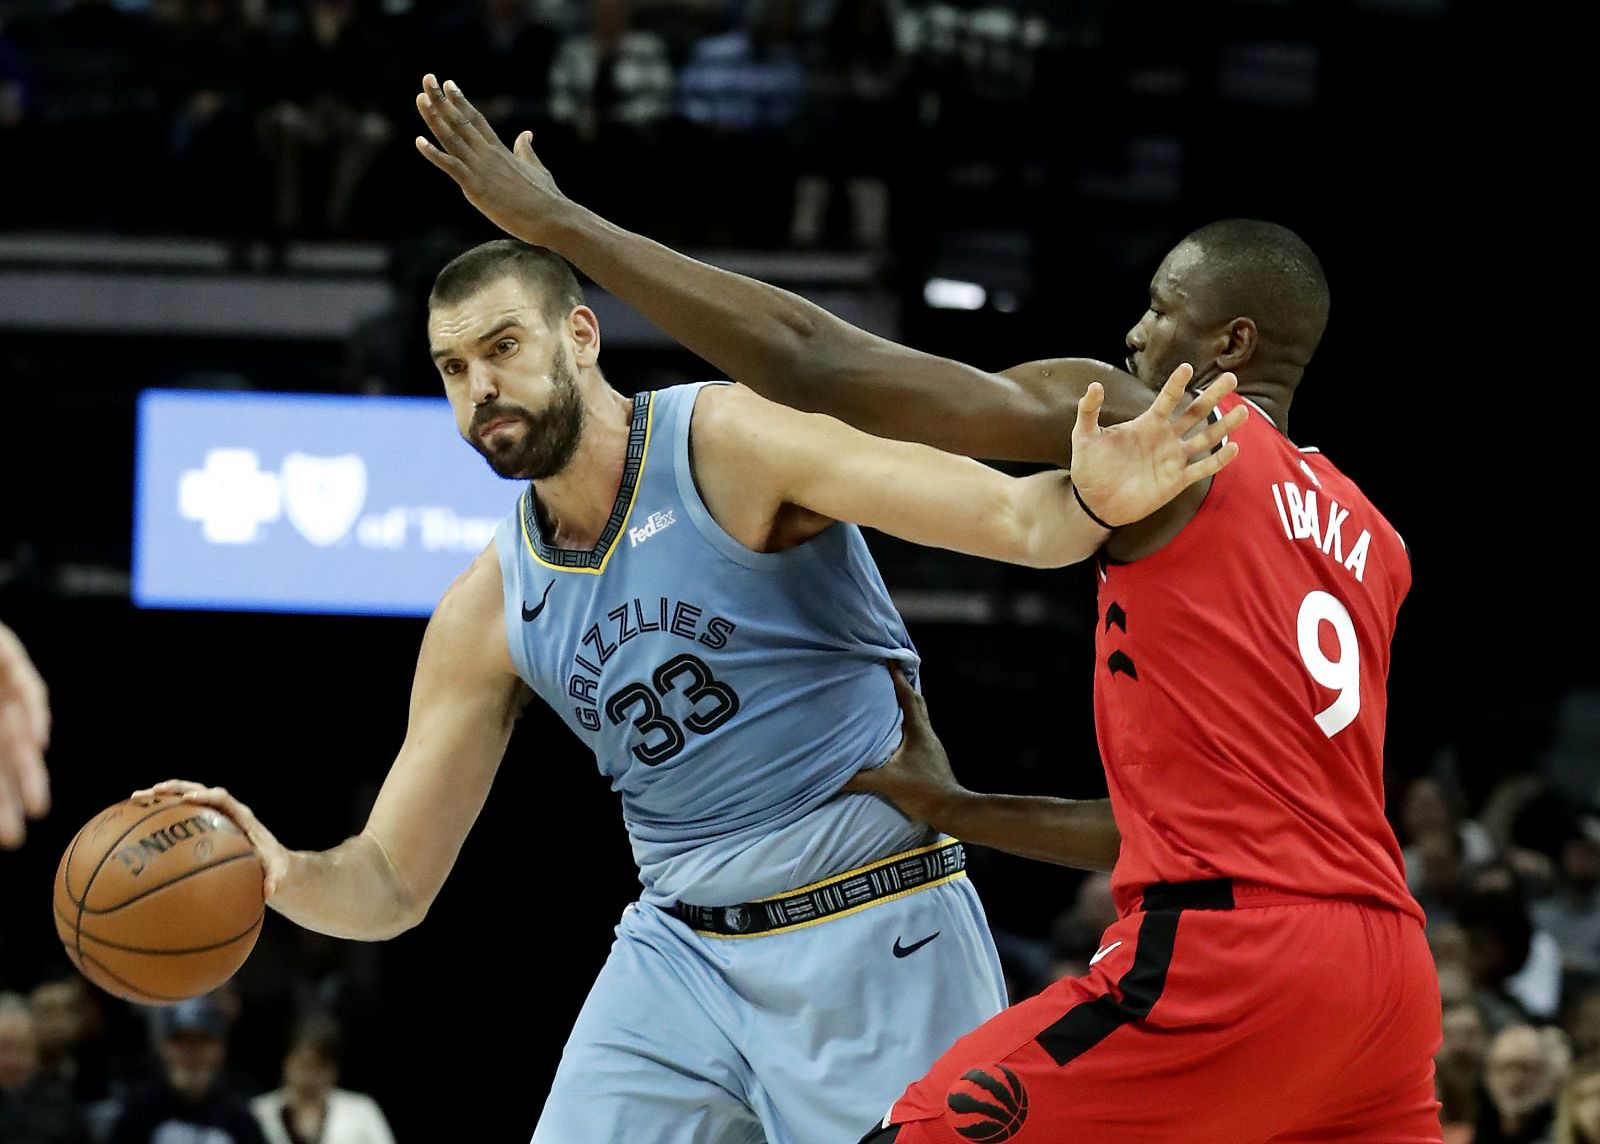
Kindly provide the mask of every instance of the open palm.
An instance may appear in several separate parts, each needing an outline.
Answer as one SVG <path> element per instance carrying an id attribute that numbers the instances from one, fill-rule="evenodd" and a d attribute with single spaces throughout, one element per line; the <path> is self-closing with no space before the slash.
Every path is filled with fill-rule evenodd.
<path id="1" fill-rule="evenodd" d="M 442 84 L 431 74 L 424 77 L 422 90 L 415 99 L 418 110 L 437 141 L 437 146 L 419 135 L 414 142 L 419 152 L 456 181 L 468 201 L 491 221 L 510 234 L 541 246 L 544 241 L 542 228 L 553 223 L 559 212 L 573 204 L 557 188 L 552 175 L 533 151 L 531 131 L 521 132 L 511 150 L 500 140 L 484 115 L 468 101 L 453 80 Z"/>
<path id="2" fill-rule="evenodd" d="M 1080 402 L 1072 436 L 1072 481 L 1083 503 L 1106 525 L 1119 526 L 1137 521 L 1161 508 L 1189 486 L 1216 473 L 1236 457 L 1239 445 L 1225 440 L 1248 417 L 1248 407 L 1242 403 L 1214 421 L 1210 419 L 1219 401 L 1237 386 L 1232 373 L 1222 374 L 1175 415 L 1194 370 L 1186 363 L 1176 368 L 1148 408 L 1134 420 L 1104 428 L 1098 422 L 1105 391 L 1098 382 L 1091 384 Z"/>

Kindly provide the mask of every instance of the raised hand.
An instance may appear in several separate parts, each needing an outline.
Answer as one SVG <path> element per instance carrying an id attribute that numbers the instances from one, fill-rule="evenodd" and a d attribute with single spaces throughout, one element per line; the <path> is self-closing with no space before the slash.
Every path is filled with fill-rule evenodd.
<path id="1" fill-rule="evenodd" d="M 1156 511 L 1194 483 L 1215 474 L 1232 461 L 1239 450 L 1236 442 L 1221 443 L 1248 417 L 1248 407 L 1242 403 L 1214 423 L 1205 422 L 1220 400 L 1236 387 L 1235 375 L 1224 372 L 1175 416 L 1194 369 L 1186 363 L 1178 366 L 1143 414 L 1123 424 L 1101 428 L 1098 419 L 1105 393 L 1099 382 L 1091 383 L 1079 403 L 1077 420 L 1072 433 L 1072 482 L 1082 503 L 1105 525 L 1114 527 L 1132 523 Z"/>
<path id="2" fill-rule="evenodd" d="M 256 850 L 265 870 L 264 890 L 266 899 L 270 901 L 281 878 L 288 872 L 291 854 L 255 816 L 249 807 L 220 787 L 208 787 L 201 783 L 185 780 L 168 780 L 134 792 L 130 797 L 135 799 L 166 796 L 176 796 L 194 805 L 210 807 L 226 815 L 247 837 Z"/>
<path id="3" fill-rule="evenodd" d="M 15 848 L 24 840 L 25 818 L 38 818 L 47 812 L 50 803 L 48 778 L 43 756 L 49 740 L 50 716 L 46 687 L 19 639 L 7 626 L 0 624 L 0 847 Z"/>
<path id="4" fill-rule="evenodd" d="M 455 83 L 447 80 L 441 85 L 433 74 L 425 76 L 415 104 L 438 145 L 419 135 L 414 142 L 420 153 L 457 182 L 470 204 L 511 235 L 537 245 L 546 245 L 545 232 L 565 212 L 574 206 L 559 190 L 551 175 L 533 151 L 531 132 L 524 131 L 515 139 L 514 150 L 506 149 L 483 114 L 467 100 Z"/>

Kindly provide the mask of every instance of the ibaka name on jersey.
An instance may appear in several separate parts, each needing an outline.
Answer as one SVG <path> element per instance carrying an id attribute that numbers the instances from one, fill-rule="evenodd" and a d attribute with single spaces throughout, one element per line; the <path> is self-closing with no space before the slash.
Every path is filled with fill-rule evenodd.
<path id="1" fill-rule="evenodd" d="M 1303 488 L 1293 482 L 1286 481 L 1270 486 L 1285 536 L 1292 541 L 1308 541 L 1355 576 L 1356 582 L 1362 582 L 1371 541 L 1370 532 L 1364 527 L 1347 550 L 1345 526 L 1350 511 L 1331 497 L 1320 499 L 1317 488 Z"/>

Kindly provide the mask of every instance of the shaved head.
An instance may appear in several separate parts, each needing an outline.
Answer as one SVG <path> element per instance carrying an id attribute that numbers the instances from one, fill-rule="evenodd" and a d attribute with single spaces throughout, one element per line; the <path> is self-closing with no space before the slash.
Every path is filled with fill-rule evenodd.
<path id="1" fill-rule="evenodd" d="M 1308 360 L 1326 328 L 1330 303 L 1328 286 L 1319 258 L 1296 233 L 1280 225 L 1260 220 L 1230 219 L 1209 224 L 1189 234 L 1177 248 L 1191 247 L 1197 256 L 1192 263 L 1190 286 L 1195 320 L 1202 324 L 1222 324 L 1240 316 L 1254 320 L 1263 341 Z"/>

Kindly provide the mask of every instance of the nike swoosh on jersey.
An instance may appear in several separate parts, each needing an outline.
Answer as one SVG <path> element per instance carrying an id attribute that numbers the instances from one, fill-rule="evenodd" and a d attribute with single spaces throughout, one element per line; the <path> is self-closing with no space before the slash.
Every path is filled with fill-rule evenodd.
<path id="1" fill-rule="evenodd" d="M 938 937 L 942 931 L 935 931 L 934 933 L 907 946 L 902 946 L 897 936 L 893 946 L 893 955 L 897 958 L 904 958 L 915 952 Z"/>
<path id="2" fill-rule="evenodd" d="M 1099 949 L 1091 958 L 1089 962 L 1091 966 L 1096 964 L 1123 943 L 1119 940 Z"/>
<path id="3" fill-rule="evenodd" d="M 530 609 L 524 602 L 521 607 L 522 619 L 526 622 L 530 622 L 537 618 L 545 607 L 550 591 L 554 583 L 553 579 L 547 586 L 538 605 Z"/>

